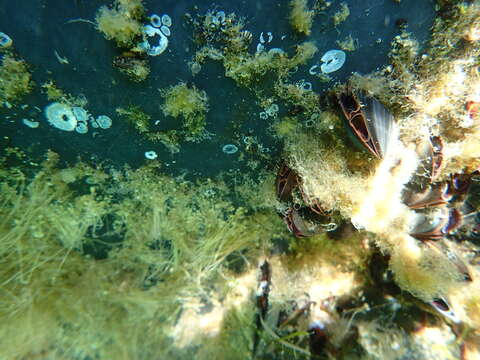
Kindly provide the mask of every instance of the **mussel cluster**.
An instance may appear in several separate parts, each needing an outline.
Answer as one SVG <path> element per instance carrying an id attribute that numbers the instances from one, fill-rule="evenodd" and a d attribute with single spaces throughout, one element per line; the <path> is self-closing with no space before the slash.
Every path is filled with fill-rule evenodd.
<path id="1" fill-rule="evenodd" d="M 457 278 L 461 281 L 470 282 L 473 278 L 467 266 L 451 246 L 452 242 L 478 238 L 480 231 L 480 216 L 471 200 L 470 188 L 480 179 L 480 171 L 452 174 L 447 180 L 438 181 L 442 165 L 444 144 L 441 137 L 432 135 L 417 146 L 415 164 L 420 165 L 403 187 L 400 197 L 408 213 L 408 233 L 404 235 L 415 240 L 420 248 L 425 248 L 458 272 Z M 382 160 L 389 157 L 393 164 L 403 161 L 398 156 L 399 149 L 405 149 L 398 136 L 398 129 L 392 115 L 379 101 L 363 92 L 355 92 L 348 86 L 336 98 L 340 109 L 346 119 L 346 123 L 356 142 L 378 159 Z M 317 199 L 309 199 L 303 191 L 300 176 L 287 166 L 282 164 L 277 177 L 276 189 L 278 198 L 289 205 L 282 215 L 290 231 L 297 237 L 310 236 L 325 230 L 332 224 L 331 213 L 324 210 Z M 429 302 L 437 311 L 454 321 L 459 321 L 453 312 L 445 296 L 436 293 Z M 389 175 L 395 176 L 394 165 Z M 371 201 L 383 201 L 380 199 L 371 199 Z M 371 217 L 376 214 L 366 214 Z"/>
<path id="2" fill-rule="evenodd" d="M 413 211 L 414 219 L 409 234 L 439 256 L 444 261 L 449 263 L 458 273 L 459 281 L 471 282 L 473 279 L 468 267 L 461 258 L 450 246 L 450 240 L 462 241 L 466 239 L 474 239 L 478 237 L 480 222 L 479 212 L 473 207 L 469 200 L 469 195 L 473 181 L 476 181 L 480 173 L 476 171 L 469 173 L 452 174 L 447 180 L 435 181 L 441 166 L 443 143 L 439 137 L 432 136 L 427 146 L 427 151 L 422 150 L 418 153 L 427 172 L 414 177 L 403 192 L 403 202 Z M 445 297 L 438 297 L 431 300 L 430 304 L 439 312 L 455 322 L 460 321 L 453 312 L 449 303 Z"/>
<path id="3" fill-rule="evenodd" d="M 468 201 L 468 194 L 473 181 L 479 174 L 478 170 L 471 173 L 453 174 L 448 180 L 436 181 L 442 165 L 444 144 L 440 136 L 431 136 L 428 140 L 419 145 L 416 150 L 420 168 L 406 185 L 402 194 L 402 200 L 411 210 L 413 219 L 408 235 L 415 239 L 435 253 L 444 261 L 450 263 L 459 273 L 458 278 L 464 281 L 472 281 L 472 277 L 466 265 L 450 246 L 446 239 L 452 238 L 461 231 L 469 237 L 477 236 L 479 227 L 479 214 Z M 396 132 L 396 127 L 393 117 L 383 105 L 374 98 L 361 93 L 357 96 L 349 89 L 338 96 L 338 101 L 349 126 L 360 142 L 376 157 L 381 159 L 387 156 L 391 143 L 397 139 Z M 444 296 L 431 299 L 430 304 L 438 311 L 454 321 L 459 322 Z"/>

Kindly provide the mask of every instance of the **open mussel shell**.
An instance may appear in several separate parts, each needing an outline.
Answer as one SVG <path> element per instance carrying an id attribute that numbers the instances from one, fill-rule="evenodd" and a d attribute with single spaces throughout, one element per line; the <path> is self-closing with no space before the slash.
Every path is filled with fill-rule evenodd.
<path id="1" fill-rule="evenodd" d="M 415 220 L 411 229 L 410 234 L 413 237 L 419 240 L 438 240 L 442 239 L 445 235 L 443 229 L 448 225 L 449 221 L 449 210 L 445 208 L 442 208 L 432 214 L 427 214 L 419 213 L 415 214 Z"/>
<path id="2" fill-rule="evenodd" d="M 480 212 L 476 212 L 478 213 L 470 214 L 468 215 L 471 216 L 471 221 L 472 225 L 470 230 L 469 233 L 469 237 L 472 238 L 476 239 L 480 239 Z"/>
<path id="3" fill-rule="evenodd" d="M 409 207 L 413 209 L 421 209 L 431 207 L 436 207 L 445 205 L 452 198 L 448 191 L 449 188 L 448 183 L 442 182 L 443 183 L 438 183 L 431 186 L 426 190 L 422 192 L 417 192 L 413 190 L 408 189 L 404 191 L 403 196 L 403 200 L 405 204 Z"/>
<path id="4" fill-rule="evenodd" d="M 461 225 L 458 230 L 455 236 L 459 241 L 468 240 L 474 240 L 478 241 L 480 238 L 480 212 L 471 206 L 468 202 L 464 202 L 461 207 L 460 211 L 462 215 L 462 220 Z"/>
<path id="5" fill-rule="evenodd" d="M 300 214 L 298 210 L 294 209 L 289 209 L 284 216 L 284 220 L 288 228 L 292 233 L 296 237 L 307 237 L 312 236 L 319 233 L 323 231 L 319 226 L 309 221 L 304 219 Z"/>
<path id="6" fill-rule="evenodd" d="M 348 123 L 350 129 L 356 137 L 372 154 L 378 158 L 383 158 L 392 144 L 397 138 L 396 124 L 392 115 L 379 101 L 372 97 L 368 96 L 364 92 L 359 92 L 357 97 L 350 89 L 348 89 L 338 96 L 338 101 Z"/>
<path id="7" fill-rule="evenodd" d="M 314 355 L 323 355 L 328 342 L 328 337 L 325 326 L 324 324 L 318 321 L 315 321 L 310 324 L 308 328 L 309 336 L 309 342 L 310 352 Z"/>
<path id="8" fill-rule="evenodd" d="M 323 216 L 328 216 L 330 213 L 330 211 L 326 210 L 322 205 L 318 198 L 311 198 L 306 194 L 302 185 L 300 185 L 299 188 L 301 196 L 304 202 L 309 208 L 310 210 L 318 215 Z"/>
<path id="9" fill-rule="evenodd" d="M 259 283 L 256 294 L 257 300 L 257 308 L 259 309 L 260 315 L 263 319 L 265 319 L 269 306 L 269 295 L 271 283 L 271 266 L 266 259 L 259 265 L 260 272 Z"/>
<path id="10" fill-rule="evenodd" d="M 464 215 L 458 208 L 449 208 L 443 207 L 432 213 L 428 214 L 419 213 L 415 214 L 416 217 L 410 232 L 411 236 L 419 240 L 438 240 L 455 231 L 464 224 Z"/>
<path id="11" fill-rule="evenodd" d="M 436 298 L 429 302 L 429 303 L 436 311 L 452 321 L 453 322 L 457 324 L 461 322 L 461 321 L 452 310 L 451 307 L 447 301 L 443 298 Z"/>
<path id="12" fill-rule="evenodd" d="M 464 204 L 464 201 L 468 194 L 472 183 L 472 178 L 475 173 L 471 174 L 452 174 L 449 180 L 433 184 L 425 190 L 421 192 L 411 188 L 404 191 L 403 195 L 403 200 L 406 205 L 413 209 L 421 209 L 446 205 L 449 203 Z"/>
<path id="13" fill-rule="evenodd" d="M 331 217 L 317 214 L 307 207 L 300 208 L 302 209 L 289 208 L 285 213 L 283 217 L 285 223 L 292 234 L 297 237 L 309 237 L 320 233 L 333 231 L 337 229 L 338 224 L 332 221 Z"/>
<path id="14" fill-rule="evenodd" d="M 473 174 L 453 174 L 449 182 L 449 192 L 455 202 L 460 202 L 464 200 L 468 193 L 470 189 L 472 182 L 472 178 Z"/>
<path id="15" fill-rule="evenodd" d="M 440 170 L 441 166 L 443 162 L 443 150 L 444 146 L 443 139 L 439 136 L 433 136 L 429 138 L 432 146 L 432 160 L 431 162 L 432 164 L 431 176 L 432 182 L 434 178 L 436 178 Z"/>

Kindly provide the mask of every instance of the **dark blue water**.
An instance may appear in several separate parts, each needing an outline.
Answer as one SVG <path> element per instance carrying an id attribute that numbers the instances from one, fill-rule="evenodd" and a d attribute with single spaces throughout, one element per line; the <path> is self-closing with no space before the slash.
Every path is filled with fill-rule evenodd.
<path id="1" fill-rule="evenodd" d="M 389 43 L 401 30 L 394 24 L 399 18 L 408 20 L 408 29 L 421 42 L 427 40 L 434 13 L 432 1 L 402 0 L 400 4 L 392 0 L 347 1 L 351 13 L 347 20 L 335 28 L 330 18 L 340 7 L 340 3 L 335 1 L 326 13 L 316 16 L 311 36 L 305 38 L 294 35 L 287 20 L 289 9 L 287 1 L 194 1 L 198 8 L 194 9 L 191 1 L 145 1 L 147 13 L 169 14 L 173 20 L 172 34 L 167 52 L 157 57 L 150 58 L 152 72 L 147 80 L 141 83 L 133 83 L 111 66 L 112 58 L 121 52 L 89 23 L 67 21 L 80 18 L 93 21 L 98 7 L 109 3 L 103 0 L 16 0 L 0 0 L 0 29 L 13 39 L 16 52 L 31 65 L 37 88 L 22 102 L 30 105 L 24 109 L 0 109 L 0 116 L 9 118 L 0 122 L 0 131 L 5 144 L 22 148 L 34 159 L 40 159 L 47 148 L 58 152 L 63 160 L 73 162 L 78 158 L 109 162 L 119 166 L 126 164 L 137 167 L 145 163 L 144 151 L 155 150 L 159 155 L 159 160 L 170 165 L 166 170 L 176 173 L 185 170 L 192 174 L 214 175 L 223 170 L 243 168 L 239 154 L 243 149 L 239 141 L 242 135 L 253 134 L 265 145 L 272 149 L 271 162 L 276 161 L 282 147 L 267 132 L 268 122 L 260 120 L 258 114 L 262 110 L 257 104 L 254 95 L 247 89 L 239 87 L 230 79 L 225 77 L 223 68 L 219 62 L 207 63 L 199 74 L 193 78 L 187 65 L 196 48 L 192 40 L 192 28 L 183 20 L 186 12 L 203 14 L 211 7 L 246 18 L 246 28 L 253 33 L 251 52 L 255 49 L 261 31 L 271 31 L 275 37 L 270 47 L 280 47 L 292 54 L 295 44 L 307 40 L 314 40 L 320 51 L 313 61 L 298 70 L 293 79 L 304 79 L 312 82 L 314 91 L 320 94 L 337 81 L 344 82 L 352 72 L 368 73 L 386 64 L 388 60 Z M 115 113 L 115 109 L 133 104 L 139 105 L 155 120 L 160 120 L 159 130 L 181 128 L 178 120 L 165 117 L 160 109 L 162 99 L 157 89 L 177 84 L 180 81 L 189 81 L 207 92 L 210 99 L 210 110 L 207 115 L 207 130 L 215 134 L 214 138 L 198 143 L 182 143 L 180 153 L 171 155 L 163 144 L 148 142 Z M 112 129 L 99 132 L 94 138 L 91 131 L 85 135 L 60 131 L 48 125 L 41 111 L 34 110 L 34 105 L 42 109 L 49 103 L 38 86 L 50 78 L 60 87 L 74 96 L 84 95 L 88 100 L 87 108 L 93 115 L 106 114 L 113 118 Z M 307 73 L 310 66 L 318 62 L 324 52 L 338 47 L 335 42 L 349 35 L 359 40 L 359 50 L 347 54 L 347 60 L 343 68 L 332 74 L 333 81 L 322 85 Z M 222 146 L 229 143 L 239 144 L 240 152 L 231 156 L 222 153 Z M 25 117 L 42 122 L 38 129 L 30 129 L 20 122 Z M 53 52 L 69 59 L 69 64 L 59 64 Z M 280 102 L 280 111 L 285 112 L 285 106 Z"/>

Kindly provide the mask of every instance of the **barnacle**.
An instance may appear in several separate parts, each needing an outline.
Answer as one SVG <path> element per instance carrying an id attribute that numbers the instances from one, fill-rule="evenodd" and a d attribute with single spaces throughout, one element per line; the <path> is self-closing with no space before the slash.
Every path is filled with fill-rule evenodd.
<path id="1" fill-rule="evenodd" d="M 345 62 L 346 55 L 343 51 L 339 50 L 329 50 L 322 56 L 321 61 L 322 62 L 321 67 L 322 72 L 326 74 L 336 71 L 342 67 Z"/>

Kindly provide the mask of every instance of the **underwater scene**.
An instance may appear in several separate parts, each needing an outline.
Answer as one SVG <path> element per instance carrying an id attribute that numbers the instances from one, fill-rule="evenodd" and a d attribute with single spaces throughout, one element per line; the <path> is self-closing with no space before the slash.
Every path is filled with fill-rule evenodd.
<path id="1" fill-rule="evenodd" d="M 0 360 L 246 359 L 261 360 L 303 359 L 414 360 L 480 359 L 480 0 L 217 0 L 16 0 L 0 1 Z"/>

